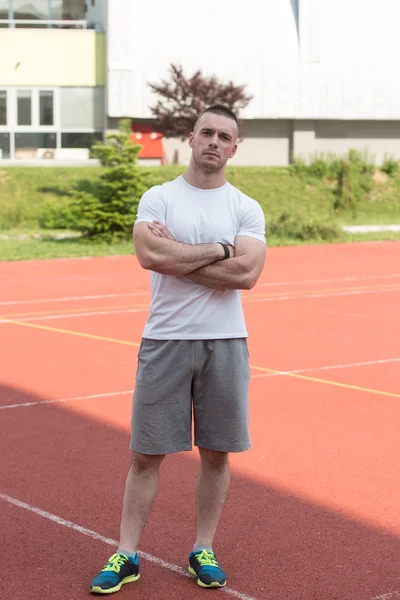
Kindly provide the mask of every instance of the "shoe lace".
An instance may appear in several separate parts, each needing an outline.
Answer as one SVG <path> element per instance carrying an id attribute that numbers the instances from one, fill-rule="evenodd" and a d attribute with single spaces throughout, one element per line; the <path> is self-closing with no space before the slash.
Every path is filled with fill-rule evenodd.
<path id="1" fill-rule="evenodd" d="M 218 567 L 218 563 L 216 559 L 215 554 L 211 551 L 205 550 L 205 549 L 200 552 L 196 557 L 199 562 L 201 566 L 209 566 Z"/>
<path id="2" fill-rule="evenodd" d="M 115 554 L 110 557 L 109 561 L 102 570 L 102 572 L 111 571 L 118 573 L 120 572 L 121 567 L 125 563 L 126 563 L 128 559 L 124 556 L 120 554 Z"/>

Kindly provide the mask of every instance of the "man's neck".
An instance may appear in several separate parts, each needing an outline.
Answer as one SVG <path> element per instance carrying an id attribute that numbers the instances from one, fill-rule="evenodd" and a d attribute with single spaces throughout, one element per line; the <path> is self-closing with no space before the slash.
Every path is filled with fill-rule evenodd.
<path id="1" fill-rule="evenodd" d="M 195 187 L 202 189 L 215 189 L 223 186 L 226 182 L 225 173 L 224 169 L 220 171 L 216 172 L 209 172 L 196 168 L 196 166 L 191 163 L 188 168 L 186 172 L 183 176 L 187 183 Z"/>

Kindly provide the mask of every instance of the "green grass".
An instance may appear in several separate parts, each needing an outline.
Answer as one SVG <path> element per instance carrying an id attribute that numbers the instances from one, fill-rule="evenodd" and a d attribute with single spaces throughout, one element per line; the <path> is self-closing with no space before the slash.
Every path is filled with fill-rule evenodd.
<path id="1" fill-rule="evenodd" d="M 131 242 L 112 245 L 102 244 L 83 244 L 75 240 L 53 240 L 54 228 L 69 227 L 67 222 L 63 223 L 58 216 L 68 211 L 71 189 L 83 179 L 92 180 L 100 173 L 102 167 L 8 167 L 0 170 L 0 233 L 40 232 L 42 239 L 0 239 L 0 260 L 17 260 L 33 258 L 48 258 L 74 256 L 99 256 L 113 254 L 131 254 L 133 250 Z M 332 208 L 335 196 L 335 182 L 315 177 L 295 175 L 292 168 L 250 167 L 229 167 L 227 171 L 228 180 L 244 192 L 258 201 L 265 212 L 269 246 L 321 242 L 316 233 L 313 239 L 294 239 L 285 235 L 271 236 L 268 232 L 269 223 L 274 223 L 282 214 L 293 215 L 295 220 L 335 222 L 339 225 L 400 223 L 400 174 L 375 182 L 371 193 L 358 204 L 356 216 L 349 211 L 335 216 Z M 169 181 L 185 171 L 185 166 L 168 166 L 144 169 L 149 175 L 149 184 L 154 185 Z M 387 232 L 374 234 L 342 234 L 335 241 L 355 241 L 393 239 L 400 239 L 400 235 Z"/>
<path id="2" fill-rule="evenodd" d="M 49 232 L 39 239 L 29 237 L 25 239 L 0 239 L 0 261 L 8 261 L 63 258 L 126 255 L 134 254 L 133 244 L 129 242 L 123 242 L 110 245 L 106 244 L 82 243 L 77 240 L 69 239 L 55 239 L 51 237 L 53 232 Z M 400 240 L 400 233 L 387 232 L 383 233 L 353 234 L 344 233 L 337 241 L 338 243 L 392 240 Z M 268 240 L 268 247 L 279 246 L 290 246 L 304 244 L 317 244 L 322 243 L 319 239 L 302 241 L 287 238 L 270 236 Z M 12 231 L 6 234 L 16 235 L 16 230 Z"/>
<path id="3" fill-rule="evenodd" d="M 13 227 L 30 227 L 39 228 L 44 205 L 52 204 L 61 205 L 68 200 L 70 189 L 82 179 L 94 179 L 100 172 L 101 167 L 46 167 L 10 167 L 0 170 L 0 229 L 9 229 Z M 312 214 L 330 213 L 335 193 L 333 184 L 320 179 L 295 177 L 290 168 L 250 167 L 231 167 L 226 171 L 229 181 L 261 204 L 267 217 L 275 217 L 284 210 L 306 210 Z M 400 223 L 400 177 L 389 178 L 385 184 L 376 184 L 368 199 L 360 202 L 356 218 L 350 213 L 343 214 L 339 219 L 345 224 L 385 224 L 395 222 Z M 150 175 L 151 184 L 159 184 L 172 179 L 184 171 L 186 167 L 176 166 L 168 166 L 145 169 Z"/>
<path id="4" fill-rule="evenodd" d="M 0 261 L 30 260 L 35 259 L 46 259 L 76 257 L 97 256 L 124 255 L 133 254 L 133 244 L 128 242 L 110 245 L 106 244 L 85 244 L 75 240 L 65 239 L 61 240 L 57 239 L 52 239 L 49 235 L 39 239 L 14 239 L 0 240 Z"/>

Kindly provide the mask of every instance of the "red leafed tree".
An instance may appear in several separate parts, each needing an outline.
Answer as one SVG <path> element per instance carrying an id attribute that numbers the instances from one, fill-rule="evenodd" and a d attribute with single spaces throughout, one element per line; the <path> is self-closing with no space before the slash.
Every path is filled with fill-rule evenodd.
<path id="1" fill-rule="evenodd" d="M 156 105 L 149 107 L 156 118 L 156 129 L 166 137 L 178 137 L 184 139 L 188 137 L 193 128 L 198 115 L 206 107 L 217 104 L 223 104 L 227 106 L 237 114 L 242 109 L 248 105 L 252 97 L 245 93 L 245 85 L 236 85 L 232 82 L 223 83 L 214 76 L 206 76 L 199 70 L 189 77 L 185 75 L 181 66 L 171 64 L 169 71 L 170 79 L 157 84 L 148 84 L 153 92 L 159 96 Z"/>

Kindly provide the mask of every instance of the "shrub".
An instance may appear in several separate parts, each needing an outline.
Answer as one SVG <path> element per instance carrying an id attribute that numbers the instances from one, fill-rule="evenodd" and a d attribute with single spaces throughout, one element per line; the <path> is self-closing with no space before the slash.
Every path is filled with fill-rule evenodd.
<path id="1" fill-rule="evenodd" d="M 370 160 L 367 153 L 362 153 L 356 150 L 350 150 L 347 160 L 343 159 L 340 163 L 339 171 L 338 184 L 335 193 L 334 210 L 339 211 L 351 210 L 353 216 L 356 215 L 358 202 L 368 195 L 372 189 L 373 185 L 373 176 L 375 172 L 375 166 L 372 160 Z"/>
<path id="2" fill-rule="evenodd" d="M 74 229 L 80 231 L 87 240 L 110 242 L 127 239 L 131 236 L 139 201 L 142 195 L 147 190 L 146 177 L 143 171 L 136 165 L 137 155 L 141 147 L 137 145 L 133 145 L 130 140 L 130 121 L 124 120 L 119 123 L 119 132 L 106 135 L 105 143 L 96 143 L 92 148 L 91 155 L 99 159 L 104 169 L 98 179 L 92 182 L 82 181 L 73 192 L 73 212 L 77 219 Z"/>
<path id="3" fill-rule="evenodd" d="M 340 158 L 330 153 L 326 154 L 322 153 L 318 153 L 310 155 L 310 160 L 307 164 L 302 158 L 296 158 L 291 167 L 294 174 L 301 177 L 308 177 L 320 179 L 337 179 L 339 172 Z"/>
<path id="4" fill-rule="evenodd" d="M 385 159 L 381 167 L 381 171 L 385 172 L 388 176 L 393 177 L 397 174 L 400 168 L 400 161 L 396 160 L 395 158 L 391 156 L 385 155 Z"/>
<path id="5" fill-rule="evenodd" d="M 340 229 L 334 218 L 328 215 L 318 216 L 297 210 L 292 212 L 287 211 L 282 213 L 277 217 L 270 220 L 267 224 L 267 234 L 281 238 L 285 238 L 304 241 L 318 240 L 325 241 L 332 241 L 340 237 Z"/>

